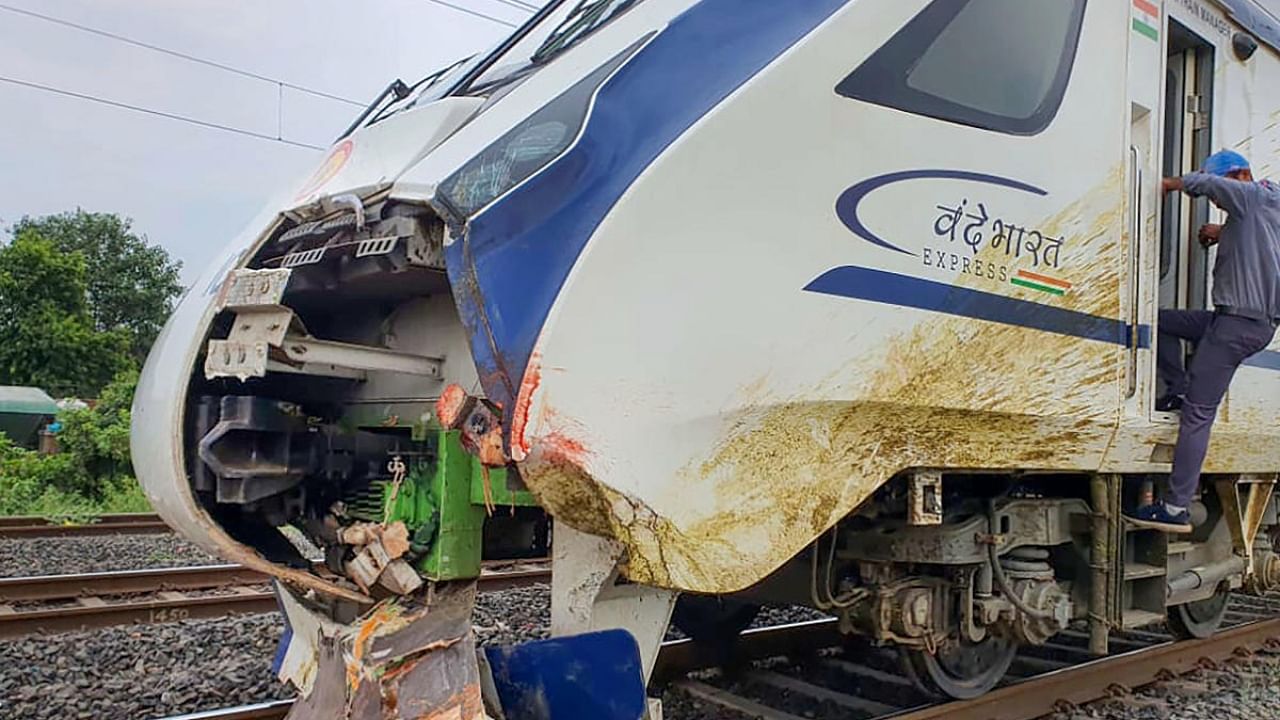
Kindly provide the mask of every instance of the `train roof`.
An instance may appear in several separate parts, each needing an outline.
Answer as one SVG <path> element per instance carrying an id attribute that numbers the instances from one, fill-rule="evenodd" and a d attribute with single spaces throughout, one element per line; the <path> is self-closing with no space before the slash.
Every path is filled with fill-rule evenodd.
<path id="1" fill-rule="evenodd" d="M 1273 12 L 1272 7 L 1277 4 L 1272 0 L 1264 4 L 1261 0 L 1214 0 L 1217 4 L 1225 9 L 1233 20 L 1275 51 L 1280 52 L 1280 21 Z"/>

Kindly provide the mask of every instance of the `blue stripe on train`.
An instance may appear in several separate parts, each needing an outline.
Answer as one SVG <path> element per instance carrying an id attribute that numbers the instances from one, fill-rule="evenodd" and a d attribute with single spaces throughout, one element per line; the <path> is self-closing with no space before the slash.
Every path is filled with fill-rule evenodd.
<path id="1" fill-rule="evenodd" d="M 847 0 L 702 0 L 675 19 L 602 87 L 579 142 L 540 173 L 471 220 L 465 239 L 449 248 L 447 260 L 463 318 L 471 334 L 471 346 L 486 393 L 510 412 L 513 398 L 549 312 L 569 272 L 598 226 L 639 175 L 668 147 L 732 93 L 835 13 Z"/>
<path id="2" fill-rule="evenodd" d="M 829 270 L 805 287 L 805 291 L 907 307 L 1033 329 L 1128 347 L 1131 342 L 1130 326 L 1122 321 L 910 276 L 855 266 L 845 266 Z M 1139 326 L 1137 339 L 1140 347 L 1150 347 L 1150 326 Z"/>
<path id="3" fill-rule="evenodd" d="M 1093 315 L 991 293 L 879 270 L 845 265 L 826 272 L 805 287 L 807 291 L 929 311 L 1022 327 L 1128 347 L 1131 342 L 1131 326 L 1117 319 Z M 1280 352 L 1264 351 L 1246 360 L 1243 364 L 1252 367 L 1280 371 Z M 1151 326 L 1139 325 L 1137 329 L 1137 345 L 1142 348 L 1151 348 Z"/>
<path id="4" fill-rule="evenodd" d="M 1272 351 L 1264 351 L 1253 356 L 1245 361 L 1243 365 L 1259 368 L 1280 371 L 1280 352 Z"/>

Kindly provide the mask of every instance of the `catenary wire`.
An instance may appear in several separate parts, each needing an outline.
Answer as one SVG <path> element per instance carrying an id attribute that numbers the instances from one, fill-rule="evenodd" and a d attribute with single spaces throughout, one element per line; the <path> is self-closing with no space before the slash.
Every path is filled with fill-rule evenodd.
<path id="1" fill-rule="evenodd" d="M 107 38 L 138 47 L 258 80 L 283 86 L 301 92 L 353 105 L 359 107 L 364 107 L 366 103 L 339 96 L 234 67 L 223 63 L 209 60 L 100 29 L 6 4 L 0 2 L 0 10 L 22 15 Z"/>
<path id="2" fill-rule="evenodd" d="M 460 12 L 484 19 L 513 28 L 518 27 L 518 24 L 475 10 L 443 0 L 427 0 L 425 1 Z"/>
<path id="3" fill-rule="evenodd" d="M 1 82 L 119 108 L 179 121 L 206 128 L 219 130 L 293 146 L 324 151 L 325 147 L 297 141 L 222 124 L 121 102 L 55 87 L 4 76 L 0 76 Z"/>
<path id="4" fill-rule="evenodd" d="M 533 12 L 537 12 L 540 8 L 538 6 L 518 0 L 492 0 L 517 9 Z"/>

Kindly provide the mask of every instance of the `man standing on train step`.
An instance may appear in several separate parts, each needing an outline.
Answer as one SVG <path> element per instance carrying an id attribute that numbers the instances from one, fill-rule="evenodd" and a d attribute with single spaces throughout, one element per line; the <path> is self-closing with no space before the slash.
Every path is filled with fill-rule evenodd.
<path id="1" fill-rule="evenodd" d="M 1219 247 L 1213 278 L 1214 311 L 1161 310 L 1159 314 L 1158 365 L 1168 393 L 1157 402 L 1157 409 L 1182 412 L 1168 494 L 1163 501 L 1139 508 L 1128 518 L 1133 524 L 1179 533 L 1191 532 L 1188 508 L 1196 491 L 1218 407 L 1241 363 L 1271 344 L 1280 320 L 1280 186 L 1264 181 L 1255 183 L 1248 161 L 1238 153 L 1225 150 L 1210 156 L 1200 172 L 1162 180 L 1163 192 L 1183 191 L 1192 196 L 1206 196 L 1229 215 L 1225 225 L 1205 225 L 1200 231 L 1200 241 L 1207 247 L 1216 243 Z M 1196 344 L 1189 368 L 1184 368 L 1181 339 Z"/>

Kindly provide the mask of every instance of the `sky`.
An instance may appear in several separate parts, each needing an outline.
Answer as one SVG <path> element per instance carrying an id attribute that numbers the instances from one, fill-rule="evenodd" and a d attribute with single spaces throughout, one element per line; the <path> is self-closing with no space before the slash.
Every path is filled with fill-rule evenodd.
<path id="1" fill-rule="evenodd" d="M 367 103 L 396 76 L 411 82 L 444 65 L 494 44 L 512 28 L 443 6 L 431 0 L 0 0 L 0 78 L 36 83 L 312 145 L 327 146 L 362 108 L 278 86 L 17 13 L 8 8 L 32 11 L 297 85 Z M 0 234 L 20 218 L 75 210 L 113 212 L 132 218 L 136 230 L 183 262 L 183 280 L 190 283 L 281 187 L 296 183 L 319 163 L 323 151 L 254 138 L 61 96 L 0 80 Z M 443 0 L 515 24 L 529 15 L 513 5 L 543 4 L 546 0 Z M 1280 0 L 1261 0 L 1279 15 Z"/>
<path id="2" fill-rule="evenodd" d="M 40 84 L 316 146 L 327 146 L 393 78 L 411 83 L 445 64 L 492 46 L 512 28 L 423 0 L 0 0 L 0 78 Z M 22 218 L 75 210 L 117 213 L 133 219 L 134 229 L 184 263 L 183 282 L 192 282 L 225 244 L 235 237 L 281 187 L 296 183 L 323 159 L 323 151 L 222 131 L 58 95 L 0 80 L 0 231 Z M 21 14 L 5 8 L 28 10 L 359 102 L 359 106 L 312 95 L 188 61 Z M 514 24 L 530 15 L 502 0 L 445 0 Z"/>

